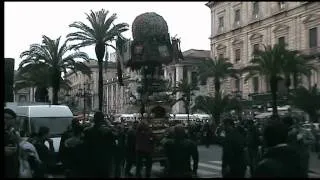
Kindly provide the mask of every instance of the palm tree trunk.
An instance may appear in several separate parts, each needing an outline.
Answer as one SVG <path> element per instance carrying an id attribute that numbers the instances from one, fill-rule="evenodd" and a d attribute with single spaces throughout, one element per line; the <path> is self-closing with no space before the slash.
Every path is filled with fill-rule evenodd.
<path id="1" fill-rule="evenodd" d="M 185 104 L 185 109 L 187 116 L 187 122 L 189 126 L 190 123 L 189 110 L 189 103 L 184 102 Z"/>
<path id="2" fill-rule="evenodd" d="M 220 93 L 221 84 L 219 78 L 216 78 L 215 76 L 214 81 L 215 94 L 215 98 L 217 98 L 219 91 Z"/>
<path id="3" fill-rule="evenodd" d="M 287 97 L 289 97 L 291 83 L 291 79 L 290 76 L 286 76 L 285 79 L 285 84 L 287 91 Z"/>
<path id="4" fill-rule="evenodd" d="M 220 122 L 220 112 L 215 112 L 213 116 L 215 120 L 216 125 L 218 126 Z"/>
<path id="5" fill-rule="evenodd" d="M 308 82 L 308 89 L 310 90 L 312 88 L 311 85 L 311 78 L 312 74 L 311 73 L 307 76 Z"/>
<path id="6" fill-rule="evenodd" d="M 293 79 L 294 91 L 296 91 L 298 87 L 298 74 L 297 73 L 293 73 Z"/>
<path id="7" fill-rule="evenodd" d="M 95 47 L 95 51 L 98 61 L 99 74 L 98 81 L 98 95 L 99 111 L 102 111 L 103 101 L 103 59 L 105 52 L 105 47 L 104 43 L 97 43 Z"/>
<path id="8" fill-rule="evenodd" d="M 52 88 L 53 92 L 52 103 L 54 105 L 58 105 L 58 93 L 60 88 L 60 84 L 61 74 L 59 70 L 54 70 L 55 72 L 53 74 L 53 84 Z"/>
<path id="9" fill-rule="evenodd" d="M 273 116 L 278 116 L 277 105 L 277 92 L 278 88 L 277 85 L 278 87 L 277 81 L 277 77 L 274 76 L 270 78 L 270 82 L 272 97 L 272 106 Z"/>
<path id="10" fill-rule="evenodd" d="M 99 107 L 99 111 L 102 111 L 103 95 L 103 67 L 102 69 L 103 64 L 102 60 L 98 60 L 99 75 L 98 80 L 98 97 Z"/>

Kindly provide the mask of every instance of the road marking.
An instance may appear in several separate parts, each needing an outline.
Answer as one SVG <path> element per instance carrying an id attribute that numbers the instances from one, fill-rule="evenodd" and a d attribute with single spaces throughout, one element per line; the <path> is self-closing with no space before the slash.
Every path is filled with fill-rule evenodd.
<path id="1" fill-rule="evenodd" d="M 207 176 L 218 175 L 219 173 L 212 170 L 213 171 L 209 170 L 199 169 L 202 167 L 208 168 L 221 171 L 221 167 L 216 166 L 204 163 L 200 163 L 199 161 L 199 166 L 202 166 L 197 170 L 198 176 L 202 177 L 203 176 Z M 160 164 L 156 163 L 158 164 L 153 164 L 152 167 L 152 171 L 157 172 L 162 172 L 160 171 L 164 168 L 160 166 Z"/>
<path id="2" fill-rule="evenodd" d="M 198 175 L 203 176 L 213 175 L 217 175 L 219 173 L 214 172 L 201 169 L 198 169 L 197 172 Z"/>
<path id="3" fill-rule="evenodd" d="M 198 165 L 199 166 L 200 166 L 213 169 L 221 171 L 222 167 L 220 166 L 213 165 L 199 162 Z"/>
<path id="4" fill-rule="evenodd" d="M 320 174 L 314 173 L 308 173 L 308 177 L 311 178 L 320 178 Z"/>
<path id="5" fill-rule="evenodd" d="M 208 162 L 216 164 L 222 165 L 222 161 L 208 161 Z"/>

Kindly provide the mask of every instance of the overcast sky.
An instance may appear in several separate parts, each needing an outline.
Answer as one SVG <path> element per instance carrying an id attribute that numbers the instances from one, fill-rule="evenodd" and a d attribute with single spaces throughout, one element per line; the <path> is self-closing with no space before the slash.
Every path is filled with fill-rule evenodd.
<path id="1" fill-rule="evenodd" d="M 207 1 L 201 2 L 5 2 L 5 58 L 15 58 L 15 70 L 21 61 L 19 57 L 20 53 L 28 49 L 30 44 L 37 43 L 41 43 L 42 35 L 55 39 L 62 35 L 62 40 L 65 40 L 65 37 L 68 33 L 76 31 L 67 26 L 75 21 L 81 21 L 88 24 L 85 13 L 89 13 L 92 10 L 96 11 L 102 8 L 110 11 L 110 14 L 117 13 L 118 17 L 115 23 L 125 22 L 129 24 L 130 30 L 123 34 L 124 36 L 132 39 L 131 25 L 135 17 L 145 12 L 155 12 L 162 16 L 167 22 L 170 35 L 180 37 L 181 39 L 181 47 L 182 51 L 190 49 L 199 49 L 210 50 L 210 44 L 209 38 L 210 34 L 210 9 L 205 4 Z M 94 46 L 83 48 L 82 51 L 87 52 L 91 58 L 95 58 Z"/>

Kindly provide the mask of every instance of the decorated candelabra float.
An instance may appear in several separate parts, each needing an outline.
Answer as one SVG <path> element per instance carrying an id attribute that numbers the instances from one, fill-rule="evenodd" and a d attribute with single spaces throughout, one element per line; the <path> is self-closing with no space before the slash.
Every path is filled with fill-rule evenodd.
<path id="1" fill-rule="evenodd" d="M 147 12 L 136 17 L 132 25 L 132 33 L 133 39 L 128 46 L 130 49 L 129 57 L 124 58 L 124 65 L 132 70 L 137 72 L 141 76 L 141 80 L 136 91 L 139 97 L 134 97 L 136 106 L 139 106 L 139 112 L 141 120 L 147 121 L 152 128 L 156 138 L 155 141 L 155 152 L 153 157 L 153 161 L 158 161 L 162 162 L 165 158 L 164 154 L 159 150 L 161 149 L 160 142 L 168 127 L 166 125 L 168 121 L 171 110 L 172 100 L 168 92 L 170 88 L 168 82 L 163 79 L 163 66 L 172 63 L 180 52 L 181 53 L 179 46 L 179 40 L 174 38 L 171 39 L 168 30 L 168 26 L 163 17 L 153 12 Z"/>

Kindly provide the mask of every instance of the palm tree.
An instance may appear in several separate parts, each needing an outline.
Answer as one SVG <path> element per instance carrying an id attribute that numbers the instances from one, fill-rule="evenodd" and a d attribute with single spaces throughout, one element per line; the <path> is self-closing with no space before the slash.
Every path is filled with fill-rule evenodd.
<path id="1" fill-rule="evenodd" d="M 112 14 L 108 19 L 107 16 L 110 12 L 103 9 L 94 13 L 91 9 L 90 15 L 86 13 L 87 19 L 90 23 L 91 27 L 90 27 L 83 23 L 78 21 L 73 23 L 68 26 L 73 27 L 79 29 L 80 31 L 68 34 L 67 37 L 69 41 L 80 41 L 72 47 L 77 49 L 88 46 L 95 45 L 95 50 L 96 56 L 98 60 L 99 72 L 98 88 L 99 104 L 99 110 L 102 111 L 103 95 L 103 58 L 107 51 L 106 47 L 112 47 L 118 53 L 117 49 L 110 43 L 116 40 L 116 38 L 120 38 L 122 37 L 121 33 L 128 30 L 128 24 L 124 23 L 120 23 L 115 25 L 113 23 L 117 17 L 117 14 Z M 118 76 L 122 76 L 119 73 Z"/>
<path id="2" fill-rule="evenodd" d="M 83 52 L 77 51 L 72 53 L 68 53 L 72 50 L 72 47 L 67 45 L 67 40 L 59 47 L 61 37 L 55 40 L 53 40 L 48 37 L 44 35 L 43 38 L 42 44 L 32 44 L 28 50 L 21 53 L 20 57 L 24 58 L 19 66 L 20 69 L 24 69 L 25 72 L 29 68 L 40 66 L 39 64 L 44 64 L 48 66 L 49 80 L 50 85 L 53 89 L 53 93 L 52 98 L 53 104 L 58 104 L 58 93 L 60 89 L 61 77 L 62 73 L 67 73 L 67 70 L 71 70 L 72 72 L 79 71 L 87 75 L 91 74 L 90 68 L 86 66 L 83 62 L 75 61 L 75 59 L 79 59 L 90 60 L 87 54 Z"/>
<path id="3" fill-rule="evenodd" d="M 285 78 L 285 84 L 287 88 L 289 95 L 289 89 L 291 85 L 291 82 L 293 82 L 294 88 L 296 90 L 298 86 L 299 80 L 299 76 L 304 75 L 308 77 L 311 75 L 311 70 L 317 70 L 313 64 L 311 59 L 304 58 L 302 55 L 300 55 L 299 51 L 294 51 L 286 50 L 284 45 L 283 47 L 282 46 L 284 55 L 282 66 L 283 73 Z"/>
<path id="4" fill-rule="evenodd" d="M 277 101 L 278 81 L 283 78 L 282 77 L 283 69 L 282 71 L 283 63 L 284 52 L 282 46 L 277 44 L 272 47 L 270 46 L 264 46 L 264 50 L 256 50 L 253 55 L 254 55 L 253 59 L 251 61 L 251 65 L 247 66 L 248 67 L 243 68 L 243 72 L 249 72 L 245 79 L 246 81 L 252 77 L 258 75 L 265 76 L 268 80 L 270 85 L 272 97 L 272 104 L 273 114 L 274 116 L 278 116 L 277 107 Z"/>
<path id="5" fill-rule="evenodd" d="M 220 120 L 221 114 L 227 111 L 230 103 L 230 99 L 228 95 L 224 95 L 220 92 L 218 92 L 215 97 L 207 96 L 197 96 L 195 99 L 195 105 L 191 108 L 195 111 L 196 110 L 200 110 L 206 113 L 211 115 L 214 119 L 217 126 L 220 122 Z"/>
<path id="6" fill-rule="evenodd" d="M 237 74 L 237 70 L 233 69 L 233 64 L 229 62 L 227 62 L 227 59 L 223 58 L 218 58 L 218 59 L 211 60 L 213 59 L 203 61 L 200 66 L 199 68 L 199 72 L 200 80 L 202 81 L 206 81 L 208 77 L 213 77 L 214 79 L 215 96 L 219 96 L 218 95 L 220 91 L 222 82 L 225 78 L 230 76 L 231 77 L 238 78 Z"/>
<path id="7" fill-rule="evenodd" d="M 187 121 L 189 122 L 190 105 L 192 96 L 194 95 L 193 91 L 200 89 L 199 88 L 195 86 L 190 83 L 189 83 L 187 79 L 183 79 L 182 81 L 178 82 L 177 86 L 176 86 L 173 88 L 172 95 L 179 93 L 179 92 L 183 94 L 182 95 L 179 99 L 173 101 L 172 105 L 176 104 L 177 102 L 182 101 L 184 104 L 185 111 L 187 114 Z"/>
<path id="8" fill-rule="evenodd" d="M 303 87 L 298 88 L 296 91 L 290 98 L 294 106 L 306 112 L 309 116 L 312 121 L 315 122 L 317 121 L 318 113 L 320 109 L 320 93 L 316 86 L 314 86 L 309 90 Z"/>
<path id="9" fill-rule="evenodd" d="M 17 91 L 24 88 L 32 88 L 32 93 L 36 100 L 39 99 L 41 100 L 37 102 L 47 102 L 49 99 L 46 94 L 45 92 L 47 92 L 49 87 L 51 86 L 51 81 L 47 78 L 51 76 L 50 73 L 50 69 L 48 65 L 40 62 L 41 63 L 29 64 L 24 67 L 18 69 L 18 72 L 15 77 L 15 85 L 14 90 Z M 64 89 L 70 89 L 71 87 L 71 82 L 68 80 L 61 77 L 60 84 L 61 88 Z M 36 92 L 34 92 L 34 88 L 37 88 Z M 35 96 L 38 94 L 40 96 Z"/>

